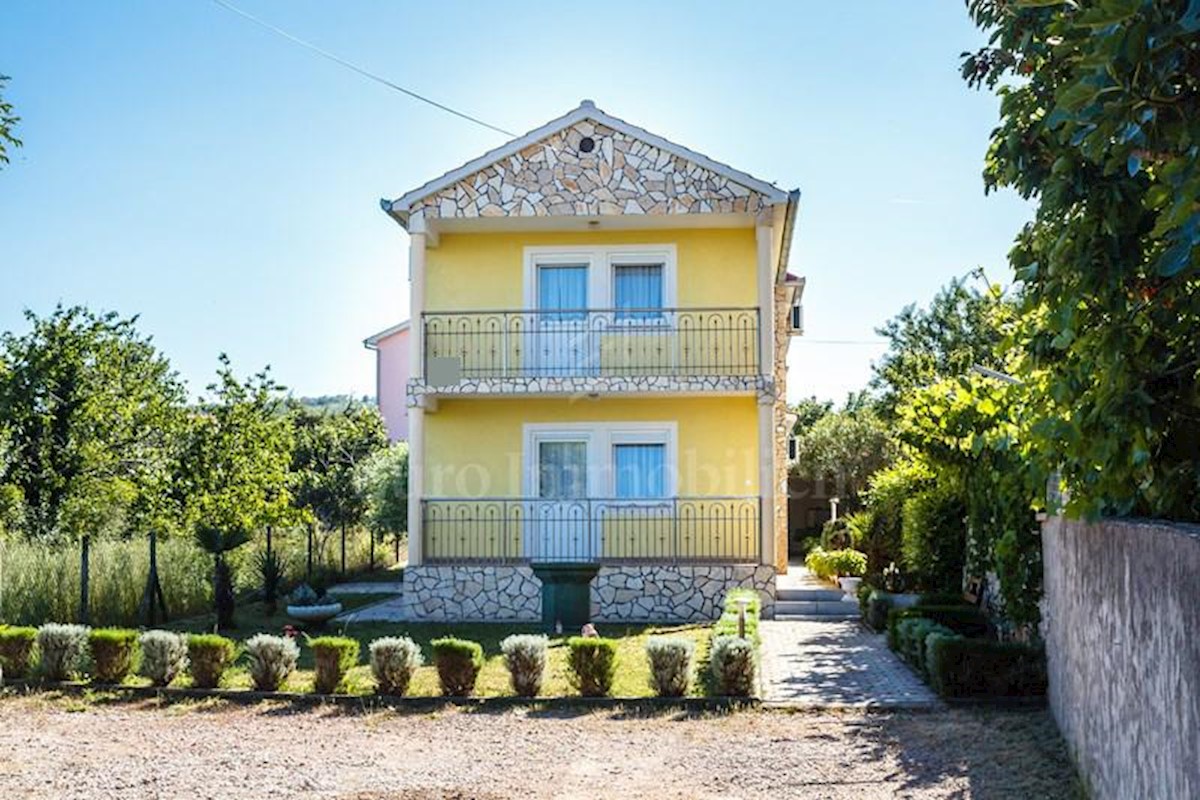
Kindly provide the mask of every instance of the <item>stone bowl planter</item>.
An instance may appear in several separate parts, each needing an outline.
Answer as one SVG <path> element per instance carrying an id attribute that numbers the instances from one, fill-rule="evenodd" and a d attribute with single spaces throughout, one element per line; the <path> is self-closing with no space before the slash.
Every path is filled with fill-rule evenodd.
<path id="1" fill-rule="evenodd" d="M 343 607 L 341 602 L 333 602 L 316 605 L 287 605 L 287 615 L 300 622 L 309 625 L 319 626 L 332 619 L 342 612 Z"/>
<path id="2" fill-rule="evenodd" d="M 844 593 L 842 600 L 849 601 L 858 602 L 857 596 L 857 592 L 863 580 L 861 577 L 838 577 L 838 583 Z"/>

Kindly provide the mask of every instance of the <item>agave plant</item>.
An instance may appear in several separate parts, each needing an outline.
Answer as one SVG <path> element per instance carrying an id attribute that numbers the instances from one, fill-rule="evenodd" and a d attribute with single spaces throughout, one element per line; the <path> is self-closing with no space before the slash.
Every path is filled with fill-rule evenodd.
<path id="1" fill-rule="evenodd" d="M 214 601 L 218 629 L 226 629 L 234 627 L 235 600 L 232 573 L 225 559 L 225 554 L 248 543 L 251 539 L 251 533 L 244 529 L 223 530 L 206 526 L 197 529 L 194 537 L 201 548 L 214 556 L 214 568 L 213 579 Z"/>

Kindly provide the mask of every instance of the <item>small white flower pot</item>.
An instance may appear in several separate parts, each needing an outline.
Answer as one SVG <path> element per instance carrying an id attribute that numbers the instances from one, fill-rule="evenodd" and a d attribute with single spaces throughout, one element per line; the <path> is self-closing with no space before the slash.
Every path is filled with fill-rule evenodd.
<path id="1" fill-rule="evenodd" d="M 342 612 L 343 605 L 339 602 L 324 604 L 303 606 L 287 605 L 287 615 L 302 623 L 320 625 L 335 617 Z"/>
<path id="2" fill-rule="evenodd" d="M 862 582 L 862 577 L 840 577 L 838 580 L 839 585 L 844 592 L 843 601 L 850 601 L 857 602 L 857 592 Z"/>

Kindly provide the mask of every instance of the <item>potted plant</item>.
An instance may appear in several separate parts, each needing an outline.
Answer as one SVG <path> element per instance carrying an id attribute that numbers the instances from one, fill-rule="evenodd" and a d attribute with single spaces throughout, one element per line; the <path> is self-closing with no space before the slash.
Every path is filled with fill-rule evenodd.
<path id="1" fill-rule="evenodd" d="M 319 592 L 307 584 L 301 584 L 289 596 L 286 614 L 302 623 L 309 625 L 319 626 L 341 613 L 343 608 L 341 603 L 328 597 L 323 590 Z"/>
<path id="2" fill-rule="evenodd" d="M 843 600 L 857 602 L 857 593 L 862 580 L 862 576 L 866 574 L 867 563 L 865 554 L 855 550 L 843 549 L 829 554 L 832 571 L 838 576 L 837 581 L 844 593 Z"/>

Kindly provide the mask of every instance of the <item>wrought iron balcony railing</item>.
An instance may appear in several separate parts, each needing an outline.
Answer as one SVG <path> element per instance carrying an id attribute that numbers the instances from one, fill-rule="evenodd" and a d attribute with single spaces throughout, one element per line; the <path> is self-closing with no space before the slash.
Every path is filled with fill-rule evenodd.
<path id="1" fill-rule="evenodd" d="M 598 498 L 559 500 L 524 498 L 431 498 L 422 501 L 422 559 L 430 564 L 494 563 L 758 563 L 760 554 L 760 497 L 675 497 L 649 500 Z"/>
<path id="2" fill-rule="evenodd" d="M 752 376 L 760 374 L 758 308 L 625 309 L 537 311 L 429 312 L 422 314 L 426 379 L 433 384 L 478 378 L 705 376 Z"/>

